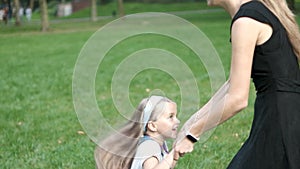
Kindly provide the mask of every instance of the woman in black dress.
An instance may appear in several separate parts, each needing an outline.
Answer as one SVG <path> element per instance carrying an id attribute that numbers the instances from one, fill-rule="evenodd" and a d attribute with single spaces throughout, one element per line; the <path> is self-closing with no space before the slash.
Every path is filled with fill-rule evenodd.
<path id="1" fill-rule="evenodd" d="M 232 17 L 231 31 L 232 57 L 230 75 L 229 79 L 212 98 L 212 99 L 197 112 L 185 123 L 175 148 L 176 156 L 181 156 L 193 150 L 193 146 L 199 136 L 206 131 L 220 124 L 235 115 L 247 106 L 249 89 L 251 78 L 253 79 L 257 93 L 254 109 L 254 119 L 249 137 L 228 166 L 229 169 L 300 169 L 300 73 L 299 69 L 300 49 L 300 36 L 298 26 L 291 11 L 289 10 L 285 0 L 208 0 L 208 5 L 215 5 L 223 7 Z"/>

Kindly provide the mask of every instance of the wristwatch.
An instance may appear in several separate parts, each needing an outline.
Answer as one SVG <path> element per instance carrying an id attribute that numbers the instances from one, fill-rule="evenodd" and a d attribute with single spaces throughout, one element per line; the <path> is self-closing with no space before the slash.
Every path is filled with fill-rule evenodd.
<path id="1" fill-rule="evenodd" d="M 189 132 L 187 132 L 186 137 L 186 138 L 192 142 L 193 143 L 195 143 L 200 139 L 194 136 L 194 135 Z"/>

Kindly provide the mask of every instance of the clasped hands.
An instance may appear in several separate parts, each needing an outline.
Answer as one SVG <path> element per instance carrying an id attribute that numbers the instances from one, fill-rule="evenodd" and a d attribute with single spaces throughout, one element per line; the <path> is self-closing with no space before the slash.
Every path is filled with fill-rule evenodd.
<path id="1" fill-rule="evenodd" d="M 186 137 L 185 138 L 185 133 L 181 133 L 178 138 L 175 142 L 173 146 L 174 152 L 174 160 L 176 160 L 176 161 L 181 157 L 182 157 L 187 153 L 189 153 L 193 151 L 194 147 L 194 143 L 191 141 Z"/>

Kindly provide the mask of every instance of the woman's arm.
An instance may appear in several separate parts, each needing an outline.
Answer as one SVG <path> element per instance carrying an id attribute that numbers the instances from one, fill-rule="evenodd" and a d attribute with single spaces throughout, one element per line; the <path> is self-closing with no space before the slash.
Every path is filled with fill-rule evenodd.
<path id="1" fill-rule="evenodd" d="M 262 23 L 261 23 L 249 18 L 243 17 L 235 21 L 232 27 L 232 32 L 231 36 L 232 44 L 232 54 L 230 74 L 229 80 L 225 83 L 207 103 L 187 121 L 182 130 L 181 134 L 179 135 L 175 149 L 177 153 L 182 154 L 193 151 L 193 144 L 185 136 L 185 132 L 188 131 L 194 136 L 198 137 L 206 131 L 213 128 L 227 120 L 239 112 L 246 107 L 247 107 L 248 101 L 252 63 L 255 46 L 261 38 L 261 33 Z"/>

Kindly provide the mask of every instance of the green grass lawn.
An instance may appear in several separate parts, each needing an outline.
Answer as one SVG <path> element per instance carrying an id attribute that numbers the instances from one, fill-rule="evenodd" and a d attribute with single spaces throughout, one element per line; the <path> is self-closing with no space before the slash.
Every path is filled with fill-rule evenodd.
<path id="1" fill-rule="evenodd" d="M 1 77 L 0 84 L 0 144 L 0 168 L 94 168 L 93 152 L 95 145 L 86 134 L 82 134 L 83 129 L 78 120 L 73 107 L 72 94 L 72 76 L 77 57 L 84 44 L 96 30 L 112 20 L 102 20 L 95 23 L 85 22 L 75 22 L 64 24 L 59 23 L 51 25 L 51 31 L 47 33 L 39 33 L 39 25 L 26 25 L 20 28 L 8 27 L 0 30 L 0 73 Z M 201 97 L 201 106 L 205 103 L 211 95 L 210 90 L 209 78 L 202 64 L 188 48 L 173 39 L 156 35 L 142 35 L 130 38 L 114 47 L 103 62 L 95 80 L 97 103 L 108 118 L 113 118 L 114 106 L 110 94 L 111 78 L 117 65 L 121 62 L 123 58 L 136 51 L 148 48 L 161 48 L 172 52 L 179 56 L 194 71 Z M 254 90 L 252 85 L 249 103 L 249 107 L 227 122 L 217 128 L 206 142 L 197 144 L 193 152 L 183 157 L 179 162 L 177 168 L 183 169 L 190 168 L 199 168 L 216 169 L 225 168 L 247 137 L 249 132 L 253 113 Z M 210 39 L 220 55 L 227 77 L 229 68 L 230 58 L 229 27 L 231 18 L 224 12 L 220 11 L 215 13 L 199 14 L 190 14 L 182 16 L 200 28 Z M 163 90 L 173 101 L 180 102 L 180 92 L 173 78 L 164 73 L 154 70 L 150 70 L 139 74 L 133 79 L 129 89 L 132 102 L 136 106 L 140 99 L 147 96 L 146 88 Z M 191 112 L 197 109 L 195 105 Z"/>

